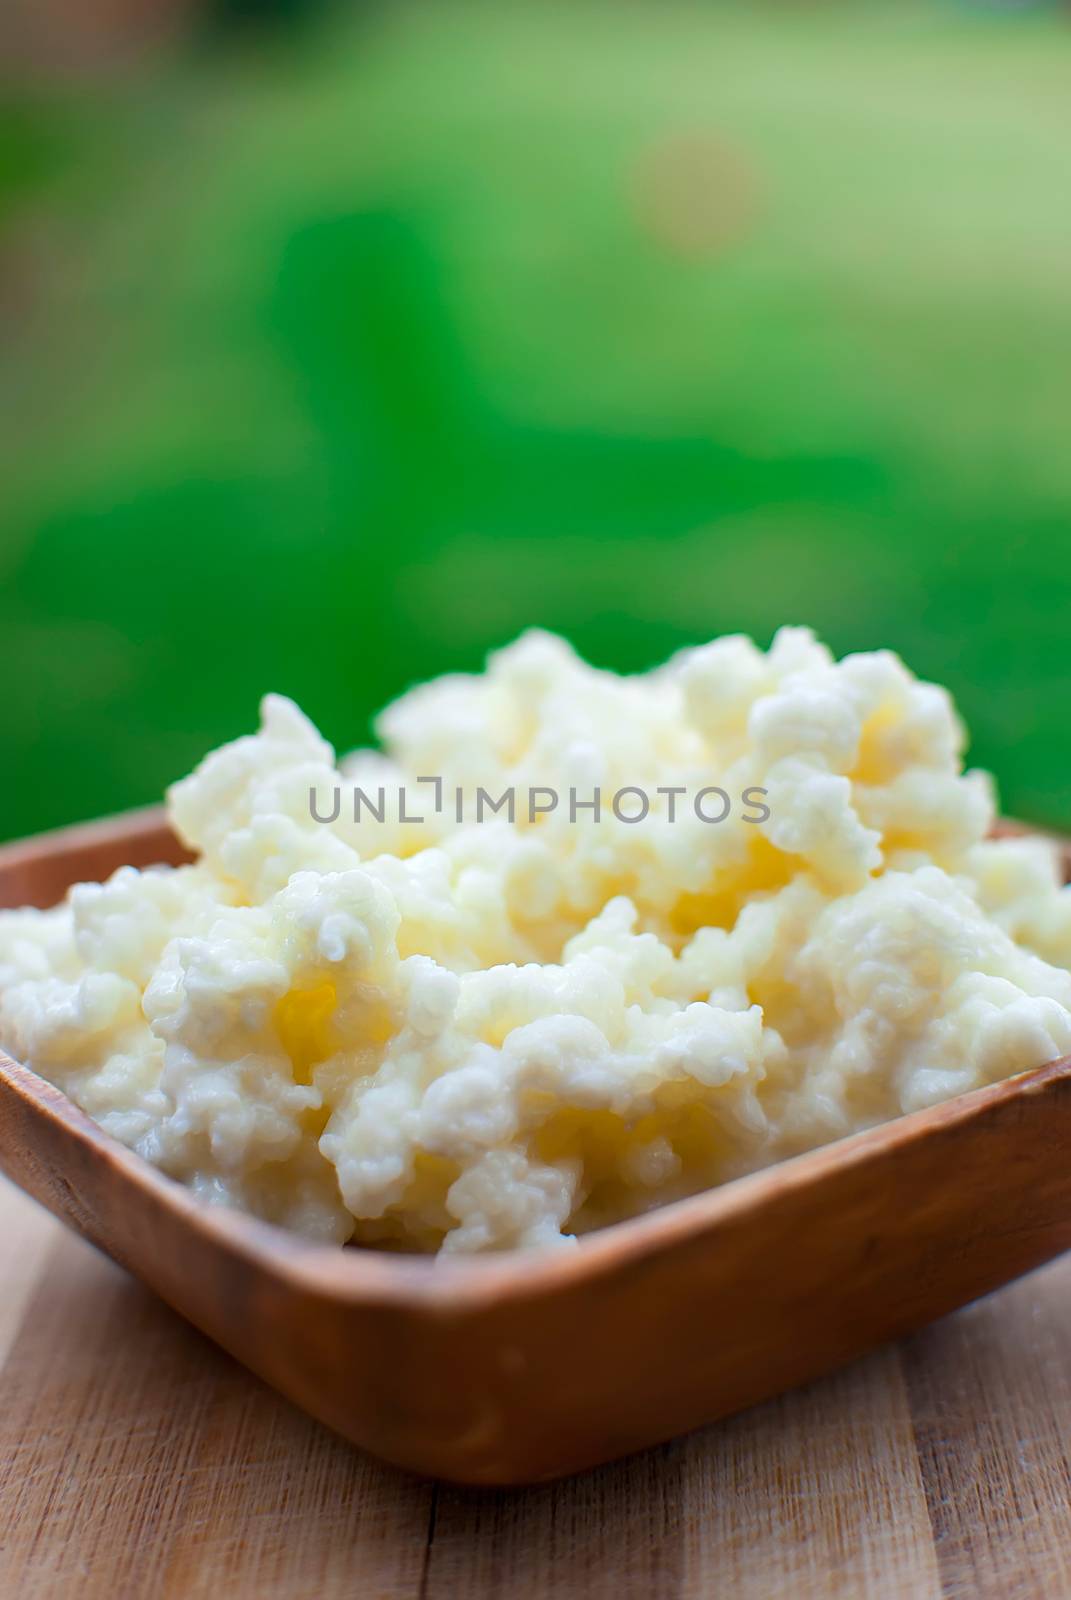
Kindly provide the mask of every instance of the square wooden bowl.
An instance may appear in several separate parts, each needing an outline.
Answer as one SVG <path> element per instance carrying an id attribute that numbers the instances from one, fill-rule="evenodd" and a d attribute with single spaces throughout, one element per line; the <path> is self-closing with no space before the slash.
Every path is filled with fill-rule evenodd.
<path id="1" fill-rule="evenodd" d="M 664 1440 L 818 1375 L 1002 1284 L 1071 1246 L 1071 1060 L 1061 1060 L 582 1239 L 577 1249 L 440 1260 L 315 1245 L 234 1211 L 205 1205 L 103 1132 L 55 1087 L 0 1053 L 0 1165 L 27 1191 L 150 1286 L 174 1308 L 293 1401 L 364 1448 L 415 1471 L 466 1483 L 513 1484 L 554 1478 Z M 76 881 L 102 878 L 119 865 L 184 859 L 160 812 L 151 810 L 59 832 L 0 850 L 0 905 L 48 905 Z"/>

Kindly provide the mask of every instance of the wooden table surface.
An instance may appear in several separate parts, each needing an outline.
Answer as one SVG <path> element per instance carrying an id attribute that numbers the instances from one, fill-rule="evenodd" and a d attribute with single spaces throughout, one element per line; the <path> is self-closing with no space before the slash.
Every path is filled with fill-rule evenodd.
<path id="1" fill-rule="evenodd" d="M 561 1484 L 521 1491 L 466 1491 L 421 1482 L 365 1457 L 277 1397 L 121 1271 L 0 1179 L 0 1596 L 92 1600 L 358 1596 L 446 1600 L 560 1596 L 655 1597 L 954 1597 L 1053 1600 L 1071 1593 L 1071 1256 L 838 1375 L 675 1443 Z"/>

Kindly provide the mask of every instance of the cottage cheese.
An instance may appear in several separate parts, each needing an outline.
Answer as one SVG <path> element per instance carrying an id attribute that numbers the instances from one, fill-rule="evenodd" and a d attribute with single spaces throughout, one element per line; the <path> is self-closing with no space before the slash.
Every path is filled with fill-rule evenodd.
<path id="1" fill-rule="evenodd" d="M 381 752 L 357 752 L 342 769 L 368 795 L 439 777 L 445 804 L 412 823 L 331 806 L 340 781 L 332 750 L 290 700 L 268 696 L 258 732 L 218 750 L 169 792 L 170 819 L 198 861 L 178 869 L 120 870 L 105 884 L 77 885 L 60 908 L 0 914 L 0 1039 L 11 1053 L 57 1084 L 116 1137 L 200 1194 L 320 1238 L 421 1250 L 470 1251 L 553 1244 L 1071 1051 L 1071 901 L 1052 849 L 1040 840 L 988 841 L 995 806 L 987 778 L 961 769 L 963 731 L 944 690 L 919 681 L 888 651 L 835 660 L 807 629 L 785 628 L 765 654 L 744 637 L 722 638 L 635 678 L 591 670 L 559 638 L 533 631 L 490 659 L 485 675 L 448 677 L 411 691 L 380 717 Z M 651 812 L 639 823 L 578 808 L 457 820 L 450 796 L 479 787 L 649 794 Z M 715 825 L 682 798 L 713 784 L 735 803 Z M 764 796 L 760 816 L 735 802 L 747 791 Z"/>

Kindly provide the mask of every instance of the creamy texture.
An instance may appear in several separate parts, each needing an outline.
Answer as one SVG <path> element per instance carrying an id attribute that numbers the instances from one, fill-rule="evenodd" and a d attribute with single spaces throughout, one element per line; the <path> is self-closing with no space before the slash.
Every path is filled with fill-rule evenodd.
<path id="1" fill-rule="evenodd" d="M 342 765 L 369 795 L 434 773 L 451 790 L 643 788 L 653 803 L 642 824 L 582 811 L 456 823 L 451 803 L 419 825 L 354 816 L 347 797 L 330 825 L 312 818 L 331 814 L 339 776 L 332 751 L 291 701 L 269 695 L 258 733 L 221 748 L 169 792 L 170 818 L 199 860 L 180 869 L 120 870 L 104 885 L 77 885 L 60 908 L 0 913 L 0 1041 L 12 1054 L 58 1085 L 110 1132 L 208 1200 L 233 1204 L 320 1239 L 458 1252 L 568 1242 L 576 1235 L 1071 1051 L 1071 901 L 1051 846 L 1040 840 L 988 841 L 994 802 L 985 775 L 961 771 L 962 731 L 948 696 L 885 651 L 834 660 L 806 629 L 785 628 L 766 654 L 742 637 L 722 638 L 635 678 L 590 670 L 562 640 L 534 631 L 491 658 L 484 676 L 451 676 L 411 691 L 380 717 L 383 753 L 359 752 Z M 657 789 L 765 789 L 769 818 L 756 824 L 737 803 L 717 825 Z"/>

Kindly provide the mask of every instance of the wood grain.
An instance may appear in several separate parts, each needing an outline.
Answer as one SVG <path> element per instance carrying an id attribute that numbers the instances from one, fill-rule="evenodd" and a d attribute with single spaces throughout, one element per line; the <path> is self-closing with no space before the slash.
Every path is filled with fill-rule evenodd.
<path id="1" fill-rule="evenodd" d="M 375 1462 L 304 1416 L 194 1331 L 134 1281 L 0 1178 L 0 1595 L 39 1600 L 181 1600 L 225 1596 L 230 1600 L 436 1600 L 591 1596 L 598 1600 L 729 1600 L 965 1600 L 974 1596 L 1035 1600 L 1071 1593 L 1071 1484 L 1065 1440 L 1071 1437 L 1071 1259 L 1056 1264 L 831 1377 L 684 1439 L 552 1486 L 496 1491 L 436 1487 Z"/>
<path id="2" fill-rule="evenodd" d="M 904 1366 L 944 1591 L 955 1600 L 1034 1600 L 1035 1595 L 1071 1596 L 1071 1387 L 1068 1382 L 1071 1347 L 1071 1259 L 1067 1259 L 923 1332 L 905 1345 Z M 1046 1574 L 1043 1587 L 1030 1581 L 1034 1571 Z M 986 1546 L 979 1544 L 978 1528 L 987 1529 Z"/>
<path id="3" fill-rule="evenodd" d="M 433 1600 L 464 1594 L 502 1598 L 590 1594 L 633 1600 L 664 1594 L 694 1600 L 714 1594 L 745 1600 L 769 1600 L 775 1596 L 827 1600 L 832 1596 L 937 1597 L 941 1591 L 923 1484 L 897 1353 L 887 1349 L 827 1380 L 617 1466 L 538 1490 L 486 1493 L 440 1487 L 427 1590 Z"/>
<path id="4" fill-rule="evenodd" d="M 213 1596 L 410 1596 L 418 1591 L 426 1557 L 431 1487 L 366 1458 L 284 1402 L 177 1317 L 114 1264 L 69 1233 L 0 1179 L 0 1231 L 24 1242 L 23 1256 L 37 1265 L 36 1287 L 24 1300 L 0 1373 L 0 1594 L 14 1596 Z"/>

